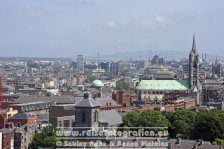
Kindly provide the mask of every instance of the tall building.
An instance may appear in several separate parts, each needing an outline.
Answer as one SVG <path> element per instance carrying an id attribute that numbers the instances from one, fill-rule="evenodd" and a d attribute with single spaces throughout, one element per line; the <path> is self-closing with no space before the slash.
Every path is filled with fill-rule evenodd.
<path id="1" fill-rule="evenodd" d="M 118 64 L 118 72 L 124 72 L 122 71 L 130 70 L 131 63 L 129 62 L 131 61 L 119 61 Z"/>
<path id="2" fill-rule="evenodd" d="M 112 62 L 111 65 L 110 72 L 114 74 L 115 75 L 119 74 L 118 73 L 118 62 Z"/>
<path id="3" fill-rule="evenodd" d="M 195 36 L 193 36 L 193 42 L 191 51 L 189 55 L 189 85 L 190 89 L 195 89 L 193 88 L 198 87 L 199 83 L 199 56 L 196 49 Z"/>
<path id="4" fill-rule="evenodd" d="M 212 64 L 212 75 L 215 79 L 217 77 L 220 78 L 221 76 L 221 65 L 222 64 L 218 63 L 217 57 L 215 63 Z"/>
<path id="5" fill-rule="evenodd" d="M 76 115 L 75 116 L 75 126 L 78 127 L 88 127 L 86 128 L 94 127 L 98 127 L 99 125 L 99 113 L 100 105 L 96 100 L 92 99 L 91 94 L 89 93 L 84 93 L 84 99 L 80 101 L 80 102 L 75 105 L 75 113 L 79 113 Z"/>
<path id="6" fill-rule="evenodd" d="M 182 65 L 184 75 L 184 79 L 189 79 L 189 62 L 185 63 Z"/>
<path id="7" fill-rule="evenodd" d="M 100 64 L 100 68 L 105 70 L 105 72 L 110 72 L 111 66 L 111 62 L 101 62 Z"/>
<path id="8" fill-rule="evenodd" d="M 156 55 L 152 58 L 151 63 L 153 65 L 165 65 L 165 61 L 164 58 L 160 57 L 157 55 Z"/>
<path id="9" fill-rule="evenodd" d="M 191 89 L 193 94 L 197 95 L 196 96 L 196 104 L 197 106 L 200 105 L 200 101 L 201 95 L 200 97 L 201 91 L 201 86 L 199 80 L 199 56 L 197 52 L 196 47 L 195 36 L 193 36 L 193 42 L 191 51 L 189 55 L 189 89 Z"/>
<path id="10" fill-rule="evenodd" d="M 77 55 L 77 69 L 78 73 L 84 73 L 84 60 L 83 55 Z"/>

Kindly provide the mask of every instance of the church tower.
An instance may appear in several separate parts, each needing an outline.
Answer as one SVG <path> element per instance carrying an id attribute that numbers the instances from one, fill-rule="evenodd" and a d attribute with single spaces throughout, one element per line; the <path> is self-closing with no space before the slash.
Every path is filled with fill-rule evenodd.
<path id="1" fill-rule="evenodd" d="M 215 78 L 220 78 L 221 76 L 221 65 L 218 61 L 217 56 L 216 59 L 215 63 L 212 64 L 212 77 Z"/>
<path id="2" fill-rule="evenodd" d="M 189 88 L 192 92 L 195 97 L 195 102 L 196 106 L 200 106 L 200 101 L 201 95 L 200 97 L 201 92 L 201 88 L 199 80 L 199 56 L 197 52 L 196 47 L 195 36 L 193 36 L 193 41 L 192 48 L 189 55 Z"/>
<path id="3" fill-rule="evenodd" d="M 84 99 L 83 99 L 75 105 L 75 127 L 85 127 L 86 129 L 90 128 L 88 129 L 94 128 L 99 126 L 99 110 L 101 105 L 95 100 L 91 98 L 91 93 L 87 92 L 85 93 L 84 94 Z"/>
<path id="4" fill-rule="evenodd" d="M 190 89 L 194 89 L 195 87 L 197 88 L 199 84 L 199 56 L 196 49 L 195 36 L 193 36 L 193 41 L 192 48 L 189 55 L 189 87 Z"/>

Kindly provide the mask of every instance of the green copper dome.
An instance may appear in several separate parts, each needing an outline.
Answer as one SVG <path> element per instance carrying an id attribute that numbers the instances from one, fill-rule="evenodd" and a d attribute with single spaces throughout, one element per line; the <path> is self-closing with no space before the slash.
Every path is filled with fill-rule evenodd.
<path id="1" fill-rule="evenodd" d="M 105 85 L 101 82 L 103 81 L 98 80 L 94 80 L 91 85 L 93 87 L 103 87 Z"/>

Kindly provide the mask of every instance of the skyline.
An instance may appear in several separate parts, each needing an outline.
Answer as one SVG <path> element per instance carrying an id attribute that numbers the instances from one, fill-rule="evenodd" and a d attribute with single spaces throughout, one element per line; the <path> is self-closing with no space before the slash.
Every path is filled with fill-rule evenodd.
<path id="1" fill-rule="evenodd" d="M 196 34 L 196 40 L 197 50 L 201 53 L 217 54 L 221 52 L 224 47 L 224 42 L 222 42 L 224 31 L 222 28 L 224 25 L 223 7 L 224 2 L 220 0 L 211 1 L 207 0 L 196 0 L 184 1 L 172 0 L 168 2 L 161 0 L 156 1 L 146 0 L 139 1 L 137 0 L 78 0 L 68 0 L 62 1 L 58 0 L 34 1 L 23 0 L 21 1 L 0 1 L 0 48 L 1 56 L 38 57 L 74 57 L 78 54 L 90 55 L 94 55 L 99 52 L 108 55 L 123 52 L 145 51 L 156 50 L 189 52 L 191 48 L 193 34 Z"/>

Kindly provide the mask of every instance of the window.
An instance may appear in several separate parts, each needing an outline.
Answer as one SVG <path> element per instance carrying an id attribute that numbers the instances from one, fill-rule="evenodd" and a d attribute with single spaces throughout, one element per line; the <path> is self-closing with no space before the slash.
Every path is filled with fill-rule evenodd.
<path id="1" fill-rule="evenodd" d="M 72 119 L 72 124 L 71 124 L 73 128 L 74 126 L 74 119 Z"/>
<path id="2" fill-rule="evenodd" d="M 64 120 L 64 127 L 70 127 L 70 120 Z"/>
<path id="3" fill-rule="evenodd" d="M 84 109 L 82 112 L 82 122 L 85 123 L 86 122 L 86 118 L 85 115 L 86 117 L 85 111 Z"/>
<path id="4" fill-rule="evenodd" d="M 59 121 L 59 127 L 62 127 L 62 121 Z"/>
<path id="5" fill-rule="evenodd" d="M 21 123 L 19 121 L 17 124 L 17 127 L 21 127 Z"/>
<path id="6" fill-rule="evenodd" d="M 94 122 L 97 122 L 97 110 L 95 110 L 94 113 Z"/>

